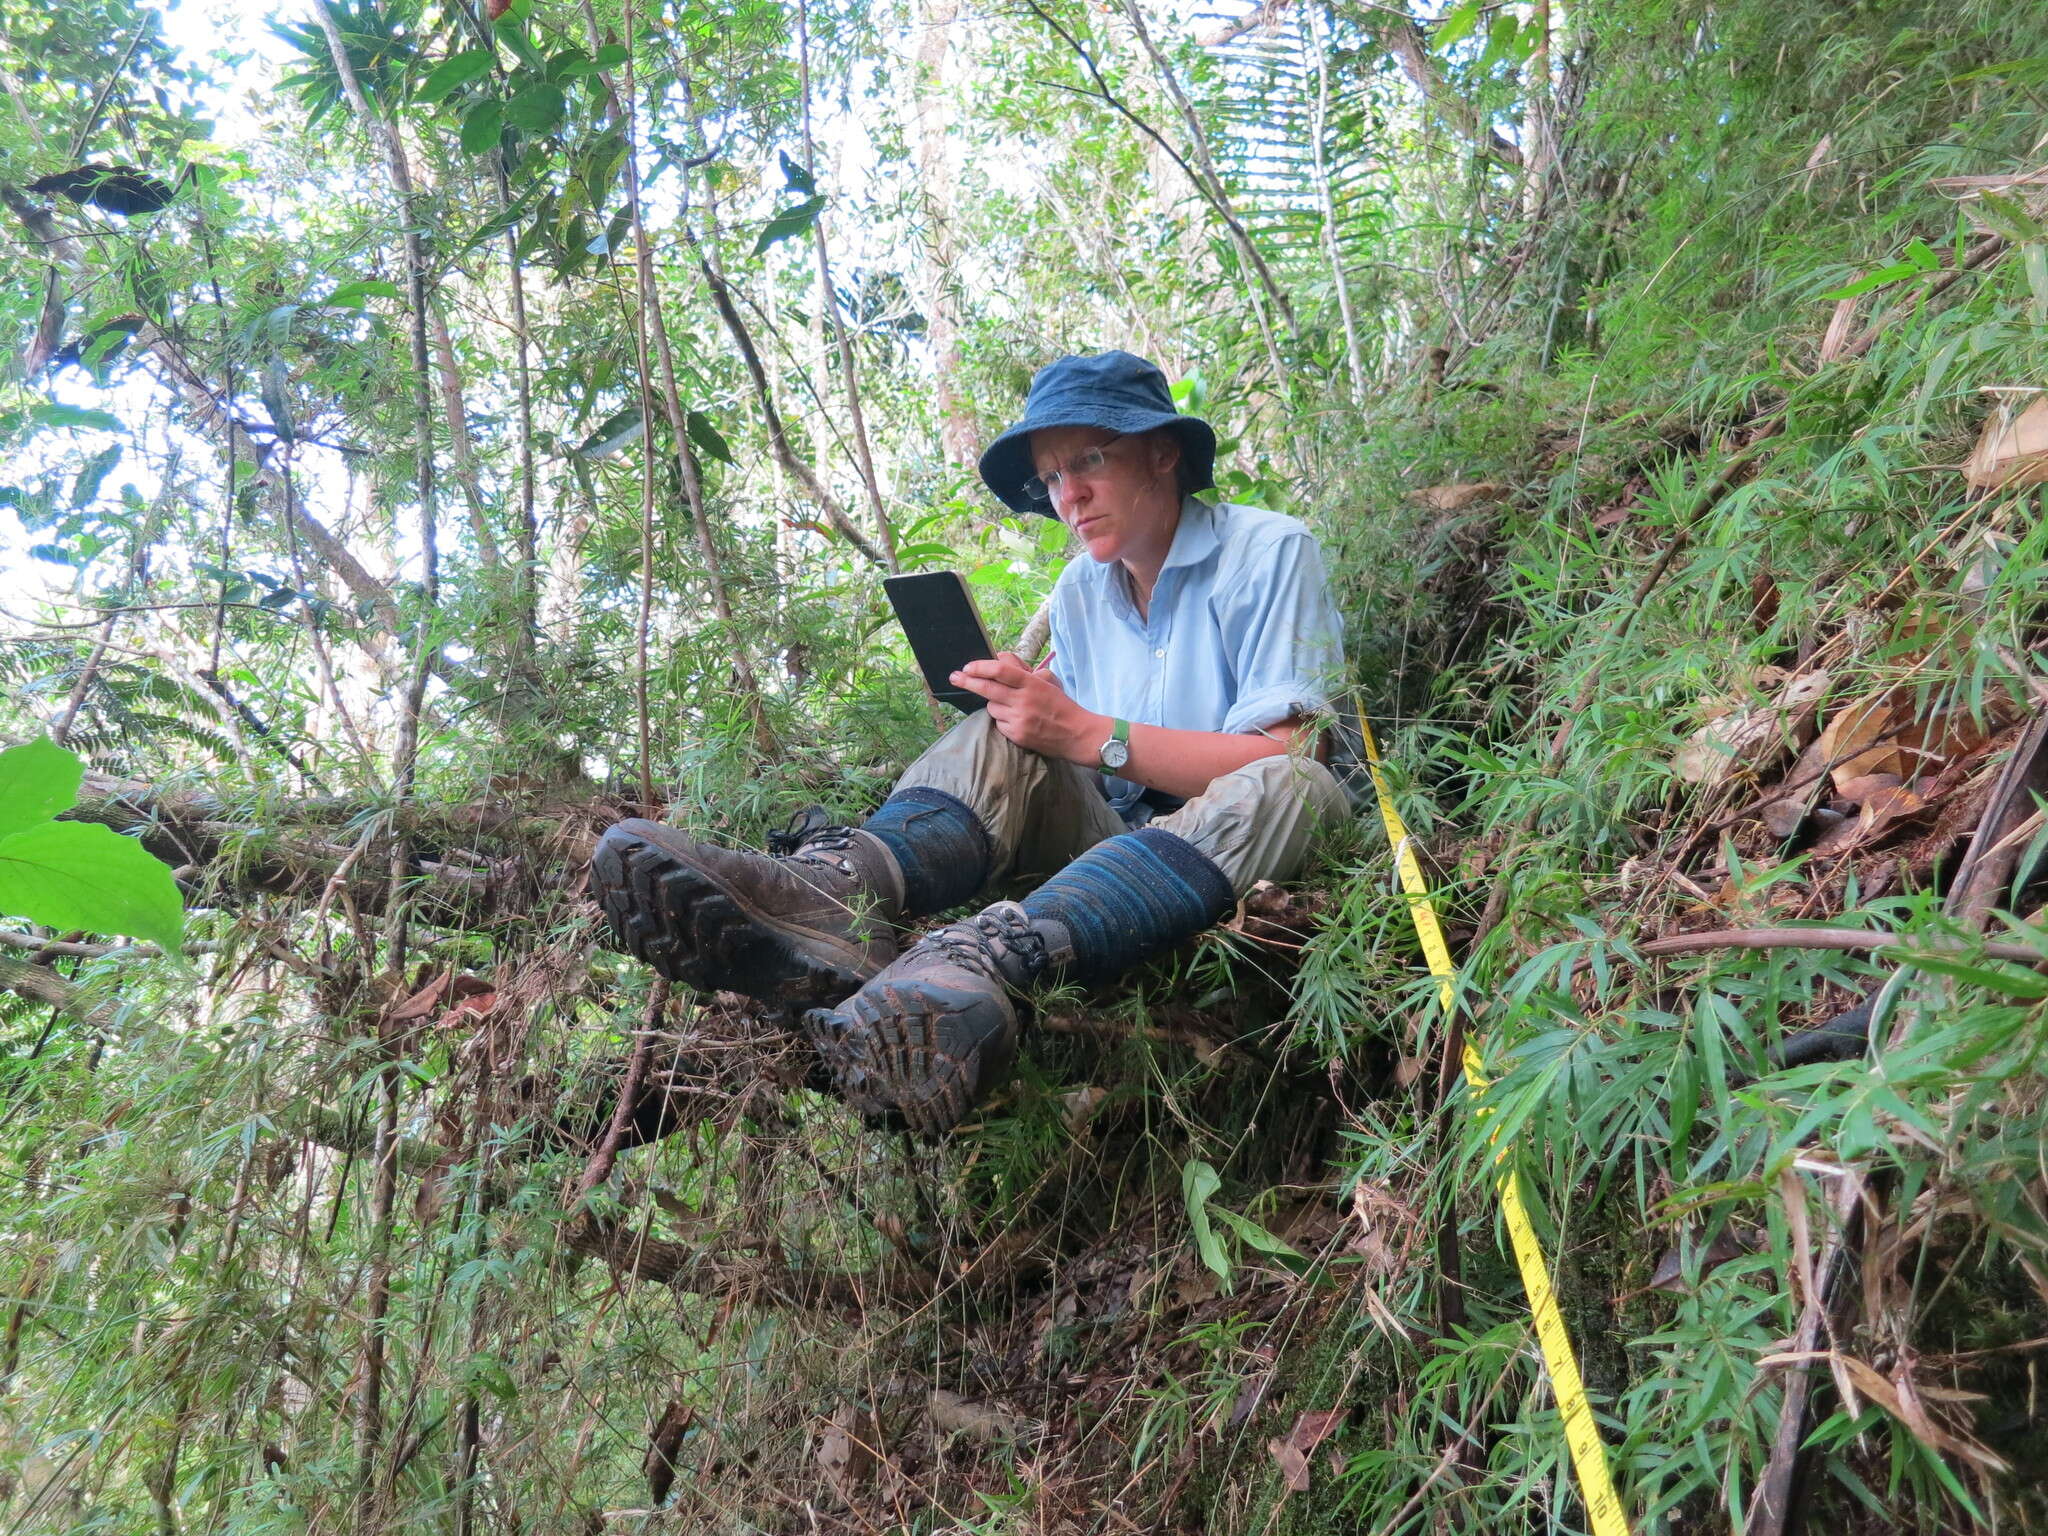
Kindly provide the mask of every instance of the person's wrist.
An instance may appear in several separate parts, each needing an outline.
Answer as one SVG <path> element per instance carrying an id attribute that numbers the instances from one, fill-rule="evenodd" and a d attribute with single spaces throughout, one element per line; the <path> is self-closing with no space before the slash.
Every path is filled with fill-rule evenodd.
<path id="1" fill-rule="evenodd" d="M 1069 760 L 1090 768 L 1100 767 L 1100 748 L 1114 730 L 1114 717 L 1082 711 L 1067 754 Z"/>

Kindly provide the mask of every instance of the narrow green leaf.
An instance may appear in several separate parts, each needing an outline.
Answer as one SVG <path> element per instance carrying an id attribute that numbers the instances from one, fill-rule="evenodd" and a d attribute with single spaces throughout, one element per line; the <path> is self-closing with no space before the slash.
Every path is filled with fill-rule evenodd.
<path id="1" fill-rule="evenodd" d="M 375 297 L 396 300 L 402 296 L 397 284 L 387 280 L 358 280 L 341 285 L 324 301 L 329 308 L 363 308 L 367 299 Z"/>
<path id="2" fill-rule="evenodd" d="M 43 737 L 0 751 L 0 838 L 48 820 L 75 803 L 83 775 L 83 763 L 77 755 Z"/>
<path id="3" fill-rule="evenodd" d="M 280 439 L 286 442 L 294 441 L 295 433 L 289 394 L 289 369 L 280 351 L 272 350 L 269 354 L 260 381 L 259 394 Z"/>
<path id="4" fill-rule="evenodd" d="M 427 76 L 418 91 L 419 99 L 426 102 L 439 102 L 462 86 L 485 75 L 491 70 L 495 56 L 491 50 L 477 49 L 454 55 L 436 66 Z"/>
<path id="5" fill-rule="evenodd" d="M 1183 1190 L 1184 1200 L 1199 1255 L 1204 1263 L 1226 1284 L 1230 1280 L 1231 1266 L 1229 1258 L 1209 1221 L 1208 1201 L 1221 1187 L 1220 1174 L 1206 1161 L 1192 1160 L 1183 1167 Z"/>
<path id="6" fill-rule="evenodd" d="M 729 465 L 734 462 L 729 445 L 708 417 L 699 411 L 692 410 L 686 413 L 686 428 L 688 437 L 704 456 Z"/>
<path id="7" fill-rule="evenodd" d="M 587 460 L 608 457 L 643 436 L 644 420 L 638 407 L 630 407 L 611 416 L 581 443 L 571 450 L 571 457 Z"/>
<path id="8" fill-rule="evenodd" d="M 474 155 L 483 153 L 497 145 L 503 125 L 503 104 L 494 98 L 480 102 L 464 116 L 460 132 L 460 147 L 466 153 Z"/>
<path id="9" fill-rule="evenodd" d="M 168 866 L 147 852 L 140 843 L 95 823 L 44 821 L 0 839 L 0 912 L 60 929 L 124 935 L 153 940 L 174 954 L 182 947 L 183 901 Z"/>
<path id="10" fill-rule="evenodd" d="M 120 460 L 123 450 L 121 443 L 114 443 L 94 455 L 81 469 L 73 484 L 71 498 L 73 509 L 83 509 L 96 500 L 106 476 Z"/>
<path id="11" fill-rule="evenodd" d="M 1952 977 L 2004 995 L 2032 998 L 2048 997 L 2048 977 L 2017 970 L 1995 970 L 1942 956 L 1900 952 L 1896 957 L 1903 963 L 1918 969 Z"/>
<path id="12" fill-rule="evenodd" d="M 1877 269 L 1849 284 L 1821 295 L 1822 300 L 1837 302 L 1919 274 L 1921 269 L 1912 261 L 1900 261 Z"/>
<path id="13" fill-rule="evenodd" d="M 110 413 L 51 402 L 43 402 L 32 408 L 31 417 L 40 426 L 60 428 L 78 428 L 107 431 L 121 430 L 121 422 Z"/>

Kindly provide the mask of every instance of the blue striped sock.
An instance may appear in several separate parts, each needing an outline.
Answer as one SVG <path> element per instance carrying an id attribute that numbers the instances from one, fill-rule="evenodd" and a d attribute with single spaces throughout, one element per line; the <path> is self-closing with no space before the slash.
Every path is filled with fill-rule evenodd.
<path id="1" fill-rule="evenodd" d="M 889 848 L 904 875 L 906 916 L 926 916 L 967 901 L 988 879 L 992 857 L 990 838 L 978 817 L 965 803 L 942 791 L 926 787 L 915 787 L 894 793 L 860 828 L 880 839 Z"/>
<path id="2" fill-rule="evenodd" d="M 1031 918 L 1053 920 L 1065 927 L 1075 952 L 1069 973 L 1083 979 L 1105 979 L 1210 926 L 1235 900 L 1229 882 L 1214 863 L 1187 841 L 1162 829 L 1149 827 L 1110 838 L 1083 853 L 1019 903 Z"/>

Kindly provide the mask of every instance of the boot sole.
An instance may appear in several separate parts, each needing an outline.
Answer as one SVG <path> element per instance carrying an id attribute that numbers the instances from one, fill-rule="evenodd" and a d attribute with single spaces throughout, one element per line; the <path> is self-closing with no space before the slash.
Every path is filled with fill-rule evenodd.
<path id="1" fill-rule="evenodd" d="M 813 1008 L 803 1015 L 803 1029 L 832 1075 L 835 1092 L 872 1124 L 934 1136 L 950 1130 L 1009 1072 L 1021 1027 L 1018 1011 L 1005 997 L 923 984 L 885 986 L 864 989 L 839 1008 Z"/>
<path id="2" fill-rule="evenodd" d="M 858 951 L 817 932 L 797 927 L 751 906 L 696 867 L 622 824 L 606 831 L 592 858 L 592 886 L 624 950 L 670 981 L 702 992 L 735 991 L 778 1006 L 798 1009 L 837 1002 L 858 989 L 875 972 Z"/>

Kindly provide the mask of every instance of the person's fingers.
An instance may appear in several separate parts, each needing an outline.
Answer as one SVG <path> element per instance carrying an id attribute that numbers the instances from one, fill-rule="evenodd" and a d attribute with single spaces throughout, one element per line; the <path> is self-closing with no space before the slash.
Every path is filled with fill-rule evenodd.
<path id="1" fill-rule="evenodd" d="M 977 660 L 968 663 L 959 670 L 964 675 L 1003 682 L 1012 687 L 1020 686 L 1032 671 L 1013 656 L 1005 658 Z"/>
<path id="2" fill-rule="evenodd" d="M 1014 689 L 1004 684 L 987 680 L 963 671 L 957 671 L 950 675 L 950 682 L 957 687 L 991 700 L 1015 693 Z"/>

